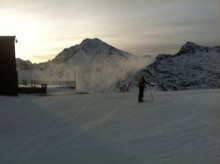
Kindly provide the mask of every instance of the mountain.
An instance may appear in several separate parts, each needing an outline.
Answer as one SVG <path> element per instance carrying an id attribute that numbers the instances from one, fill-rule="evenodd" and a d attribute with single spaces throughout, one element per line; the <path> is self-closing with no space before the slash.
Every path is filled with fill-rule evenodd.
<path id="1" fill-rule="evenodd" d="M 95 38 L 93 39 L 86 39 L 82 41 L 79 45 L 71 46 L 70 48 L 66 48 L 57 55 L 53 60 L 43 63 L 37 64 L 33 64 L 29 61 L 22 61 L 21 59 L 17 59 L 17 66 L 19 81 L 21 83 L 24 81 L 41 81 L 38 83 L 50 83 L 56 81 L 75 81 L 75 73 L 77 80 L 77 87 L 84 90 L 102 91 L 111 90 L 114 88 L 118 81 L 124 78 L 128 73 L 137 71 L 146 66 L 147 61 L 149 58 L 144 57 L 142 58 L 116 48 L 100 40 L 100 39 Z"/>
<path id="2" fill-rule="evenodd" d="M 198 45 L 192 42 L 188 42 L 183 45 L 181 49 L 174 55 L 165 54 L 161 54 L 156 57 L 154 62 L 136 74 L 134 79 L 136 80 L 139 76 L 143 75 L 147 78 L 151 85 L 156 87 L 161 90 L 167 91 L 168 90 L 182 90 L 189 89 L 212 88 L 220 88 L 220 46 L 212 47 L 206 47 Z"/>
<path id="3" fill-rule="evenodd" d="M 127 52 L 118 49 L 96 38 L 94 39 L 84 39 L 79 45 L 71 46 L 70 48 L 66 48 L 62 51 L 51 61 L 39 64 L 33 64 L 29 61 L 24 61 L 20 59 L 17 59 L 17 65 L 19 80 L 19 82 L 35 80 L 48 83 L 56 81 L 74 81 L 75 77 L 74 74 L 76 74 L 77 87 L 84 90 L 99 91 L 112 91 L 118 88 L 123 88 L 130 81 L 133 88 L 136 88 L 137 80 L 142 75 L 148 79 L 150 85 L 160 90 L 181 90 L 207 88 L 220 88 L 220 46 L 213 47 L 201 46 L 192 42 L 188 42 L 182 46 L 182 47 L 175 55 L 167 54 L 161 54 L 156 57 L 154 63 L 150 57 L 138 57 Z"/>
<path id="4" fill-rule="evenodd" d="M 86 57 L 87 58 L 110 58 L 118 57 L 126 59 L 129 57 L 134 56 L 129 53 L 118 49 L 100 40 L 100 39 L 95 38 L 93 39 L 86 39 L 84 40 L 78 45 L 73 46 L 69 48 L 66 48 L 55 57 L 52 61 L 58 63 L 69 60 L 69 59 L 73 58 L 73 60 L 81 60 Z"/>

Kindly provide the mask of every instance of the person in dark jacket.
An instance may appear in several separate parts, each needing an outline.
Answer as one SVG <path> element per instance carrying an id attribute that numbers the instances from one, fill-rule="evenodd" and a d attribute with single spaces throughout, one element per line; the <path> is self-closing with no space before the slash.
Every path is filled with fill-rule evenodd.
<path id="1" fill-rule="evenodd" d="M 138 83 L 139 89 L 138 102 L 143 102 L 144 92 L 145 85 L 149 84 L 148 83 L 145 79 L 143 75 L 140 79 L 139 77 Z"/>

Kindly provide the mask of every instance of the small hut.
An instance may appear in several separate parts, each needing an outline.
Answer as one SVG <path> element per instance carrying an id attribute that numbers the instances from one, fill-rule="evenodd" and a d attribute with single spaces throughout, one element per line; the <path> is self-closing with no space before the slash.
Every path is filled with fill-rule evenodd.
<path id="1" fill-rule="evenodd" d="M 12 95 L 16 96 L 17 95 L 18 81 L 16 66 L 15 53 L 15 40 L 16 40 L 15 36 L 0 36 L 0 95 Z"/>

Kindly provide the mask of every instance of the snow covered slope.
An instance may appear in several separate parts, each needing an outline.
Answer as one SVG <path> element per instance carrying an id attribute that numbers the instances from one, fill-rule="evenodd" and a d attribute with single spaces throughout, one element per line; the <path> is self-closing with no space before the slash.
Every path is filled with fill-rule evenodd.
<path id="1" fill-rule="evenodd" d="M 220 114 L 219 110 L 220 102 L 220 90 L 201 90 L 170 92 L 162 92 L 154 93 L 155 98 L 152 102 L 148 92 L 145 95 L 145 103 L 137 104 L 137 94 L 126 93 L 78 94 L 72 93 L 75 91 L 50 92 L 49 96 L 34 96 L 20 95 L 17 97 L 6 97 L 0 96 L 0 164 L 44 164 L 95 164 L 99 163 L 106 164 L 192 164 L 220 164 Z"/>
<path id="2" fill-rule="evenodd" d="M 70 59 L 77 60 L 77 62 L 81 62 L 85 60 L 85 58 L 93 58 L 91 59 L 100 58 L 107 58 L 111 59 L 115 57 L 118 58 L 122 58 L 127 59 L 133 55 L 127 52 L 125 52 L 114 47 L 104 42 L 97 38 L 93 38 L 95 39 L 86 39 L 84 40 L 78 45 L 73 46 L 65 49 L 57 55 L 53 61 L 58 63 L 69 60 Z"/>
<path id="3" fill-rule="evenodd" d="M 208 88 L 220 88 L 220 47 L 205 47 L 197 45 L 191 42 L 187 42 L 180 50 L 177 54 L 173 55 L 169 55 L 163 54 L 157 56 L 155 62 L 148 66 L 138 74 L 144 74 L 152 85 L 156 86 L 163 90 L 181 90 L 185 89 Z"/>
<path id="4" fill-rule="evenodd" d="M 96 38 L 94 39 L 85 39 L 78 45 L 73 46 L 65 49 L 61 52 L 51 61 L 45 63 L 37 64 L 33 64 L 18 59 L 17 62 L 18 75 L 20 84 L 24 80 L 51 81 L 74 81 L 74 71 L 77 75 L 77 87 L 81 89 L 97 91 L 103 91 L 115 89 L 115 85 L 119 80 L 124 78 L 128 73 L 133 72 L 145 67 L 149 60 L 149 58 L 139 57 L 123 51 L 116 48 Z"/>
<path id="5" fill-rule="evenodd" d="M 127 85 L 128 81 L 132 83 L 132 87 L 136 89 L 137 79 L 143 74 L 149 81 L 152 87 L 153 85 L 160 90 L 178 90 L 208 88 L 220 88 L 220 46 L 212 47 L 204 47 L 188 41 L 180 50 L 177 54 L 173 55 L 162 54 L 157 56 L 153 64 L 151 58 L 141 57 L 136 56 L 113 47 L 100 40 L 95 38 L 96 39 L 85 39 L 81 44 L 65 49 L 60 53 L 51 61 L 40 64 L 32 64 L 29 62 L 23 62 L 18 60 L 17 64 L 19 79 L 20 83 L 24 79 L 49 81 L 47 80 L 55 81 L 59 80 L 74 81 L 74 71 L 78 72 L 77 73 L 78 88 L 86 90 L 91 90 L 96 92 L 111 91 L 116 90 L 117 85 L 119 87 Z"/>

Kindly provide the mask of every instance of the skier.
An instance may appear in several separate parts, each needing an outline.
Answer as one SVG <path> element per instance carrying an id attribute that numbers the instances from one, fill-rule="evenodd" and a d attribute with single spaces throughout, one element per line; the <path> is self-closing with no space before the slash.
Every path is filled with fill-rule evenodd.
<path id="1" fill-rule="evenodd" d="M 139 89 L 138 102 L 143 102 L 144 92 L 145 84 L 149 84 L 148 83 L 145 79 L 143 75 L 140 79 L 139 77 L 138 83 Z"/>

